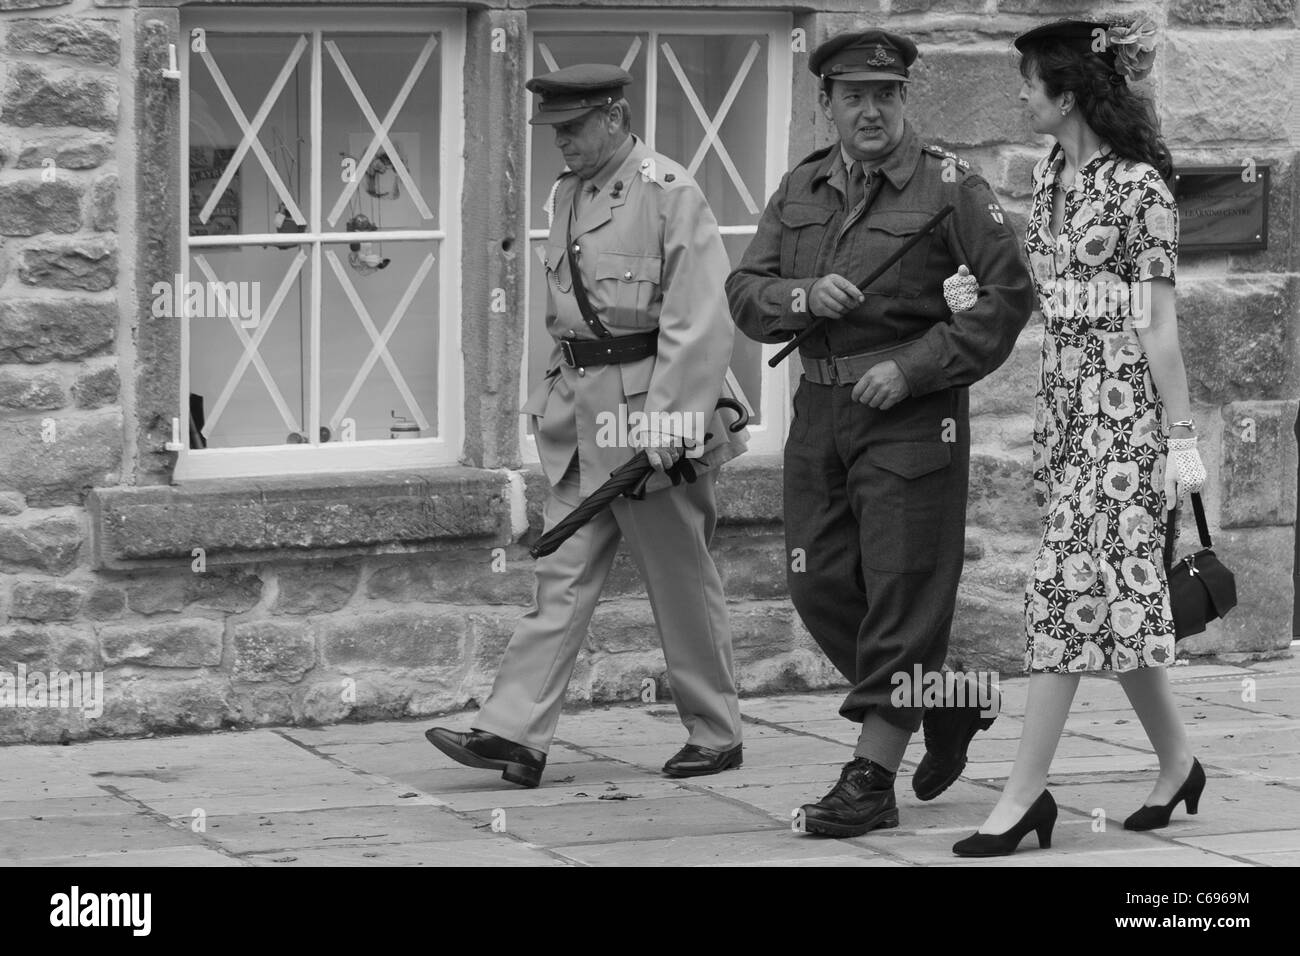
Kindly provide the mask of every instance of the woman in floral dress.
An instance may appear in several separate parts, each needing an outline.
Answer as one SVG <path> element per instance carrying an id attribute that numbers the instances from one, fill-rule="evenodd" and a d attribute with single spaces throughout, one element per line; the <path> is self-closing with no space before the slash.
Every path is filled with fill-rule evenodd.
<path id="1" fill-rule="evenodd" d="M 997 805 L 978 833 L 953 847 L 960 856 L 1010 854 L 1031 829 L 1047 847 L 1057 810 L 1044 784 L 1082 672 L 1115 671 L 1159 757 L 1160 775 L 1144 806 L 1125 822 L 1130 830 L 1163 826 L 1181 799 L 1193 813 L 1205 779 L 1188 746 L 1164 669 L 1174 658 L 1174 630 L 1162 556 L 1167 512 L 1184 490 L 1198 490 L 1205 474 L 1195 447 L 1186 377 L 1178 342 L 1173 287 L 1177 253 L 1178 213 L 1166 182 L 1173 168 L 1149 105 L 1126 85 L 1149 71 L 1154 49 L 1154 25 L 1062 21 L 1031 31 L 1017 39 L 1025 85 L 1022 93 L 1034 132 L 1051 134 L 1057 142 L 1034 170 L 1032 209 L 1024 238 L 1046 327 L 1034 430 L 1034 486 L 1045 529 L 1025 598 L 1026 668 L 1031 674 L 1024 731 L 1012 773 Z"/>

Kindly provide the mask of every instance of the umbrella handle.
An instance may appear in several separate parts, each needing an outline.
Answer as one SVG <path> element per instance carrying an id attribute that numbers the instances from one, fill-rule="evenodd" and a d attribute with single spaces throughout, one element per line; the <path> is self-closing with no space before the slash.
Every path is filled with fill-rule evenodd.
<path id="1" fill-rule="evenodd" d="M 730 432 L 737 433 L 746 427 L 750 418 L 748 409 L 740 402 L 731 398 L 721 397 L 715 406 L 719 409 L 728 409 L 736 413 L 738 420 L 728 427 Z"/>

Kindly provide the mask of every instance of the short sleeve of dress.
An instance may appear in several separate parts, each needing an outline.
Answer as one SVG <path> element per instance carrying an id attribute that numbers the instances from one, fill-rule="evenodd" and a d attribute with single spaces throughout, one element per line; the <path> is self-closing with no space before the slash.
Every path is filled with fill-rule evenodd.
<path id="1" fill-rule="evenodd" d="M 1155 278 L 1174 280 L 1177 257 L 1179 223 L 1178 212 L 1173 196 L 1154 168 L 1148 166 L 1144 175 L 1132 185 L 1128 204 L 1132 206 L 1124 247 L 1130 281 L 1139 282 Z"/>

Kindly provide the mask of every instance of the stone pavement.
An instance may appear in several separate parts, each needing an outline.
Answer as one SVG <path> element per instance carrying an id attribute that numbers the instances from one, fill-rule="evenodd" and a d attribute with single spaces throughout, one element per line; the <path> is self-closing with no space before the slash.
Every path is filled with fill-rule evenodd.
<path id="1" fill-rule="evenodd" d="M 913 866 L 917 865 L 1224 866 L 1300 864 L 1300 658 L 1244 666 L 1182 665 L 1171 673 L 1186 723 L 1209 780 L 1197 817 L 1178 810 L 1170 827 L 1148 834 L 1127 833 L 1120 823 L 1147 795 L 1157 767 L 1140 726 L 1114 679 L 1084 678 L 1049 783 L 1061 810 L 1051 851 L 1032 850 L 990 861 L 958 861 L 949 846 L 981 823 L 1007 774 L 1021 730 L 1027 680 L 1003 679 L 1004 711 L 991 730 L 976 737 L 965 776 L 936 801 L 922 804 L 911 794 L 909 774 L 924 750 L 918 735 L 898 781 L 901 826 L 847 841 L 792 832 L 792 810 L 827 791 L 851 753 L 856 727 L 837 716 L 838 692 L 746 699 L 745 766 L 717 776 L 674 782 L 657 771 L 685 738 L 671 703 L 616 706 L 564 715 L 541 788 L 526 791 L 504 783 L 492 772 L 461 768 L 433 749 L 421 735 L 434 722 L 467 728 L 471 717 L 216 733 L 211 735 L 0 748 L 0 863 L 48 866 L 744 865 Z"/>

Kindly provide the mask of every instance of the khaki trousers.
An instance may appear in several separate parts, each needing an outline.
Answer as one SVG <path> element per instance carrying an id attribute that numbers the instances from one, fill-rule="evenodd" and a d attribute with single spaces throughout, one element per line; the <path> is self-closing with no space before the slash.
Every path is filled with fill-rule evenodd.
<path id="1" fill-rule="evenodd" d="M 555 553 L 537 560 L 535 603 L 519 623 L 505 652 L 492 689 L 471 726 L 545 753 L 549 748 L 579 651 L 621 538 L 625 538 L 645 583 L 664 652 L 674 703 L 689 734 L 688 743 L 712 749 L 727 749 L 741 742 L 741 724 L 734 680 L 731 635 L 721 580 L 708 549 L 716 522 L 715 470 L 702 472 L 696 482 L 652 492 L 639 502 L 621 497 L 572 536 Z M 544 507 L 544 529 L 549 530 L 579 503 L 576 459 L 560 482 L 551 489 Z"/>

